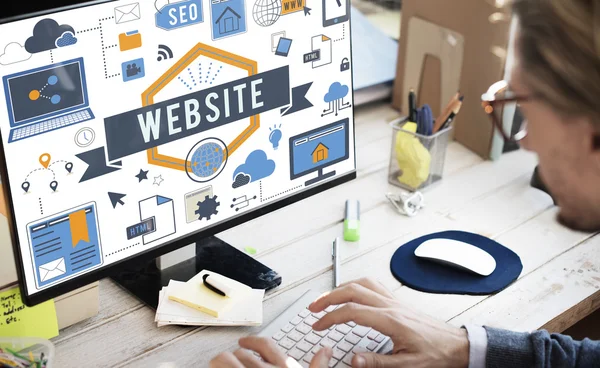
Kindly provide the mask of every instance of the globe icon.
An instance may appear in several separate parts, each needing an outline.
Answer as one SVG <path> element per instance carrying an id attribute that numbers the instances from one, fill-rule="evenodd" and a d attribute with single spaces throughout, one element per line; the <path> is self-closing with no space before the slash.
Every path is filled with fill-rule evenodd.
<path id="1" fill-rule="evenodd" d="M 253 17 L 256 23 L 261 26 L 265 27 L 273 25 L 277 21 L 281 14 L 282 6 L 281 0 L 257 0 L 254 5 L 253 12 Z"/>
<path id="2" fill-rule="evenodd" d="M 224 148 L 216 142 L 208 142 L 199 146 L 192 155 L 190 162 L 192 172 L 197 176 L 201 178 L 207 178 L 217 173 L 224 160 Z"/>

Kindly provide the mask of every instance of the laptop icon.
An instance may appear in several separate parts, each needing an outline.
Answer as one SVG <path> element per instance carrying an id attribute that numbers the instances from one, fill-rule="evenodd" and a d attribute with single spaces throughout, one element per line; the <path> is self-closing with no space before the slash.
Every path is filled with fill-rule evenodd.
<path id="1" fill-rule="evenodd" d="M 89 106 L 83 58 L 74 59 L 2 77 L 5 92 L 11 129 L 9 139 L 9 143 L 49 132 L 58 129 L 93 119 L 95 118 Z"/>

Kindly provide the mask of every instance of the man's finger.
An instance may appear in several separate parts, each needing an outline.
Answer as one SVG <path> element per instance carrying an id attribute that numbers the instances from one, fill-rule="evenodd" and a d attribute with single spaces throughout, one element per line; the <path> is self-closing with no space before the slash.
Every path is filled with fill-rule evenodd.
<path id="1" fill-rule="evenodd" d="M 310 364 L 309 368 L 325 368 L 329 367 L 329 363 L 331 359 L 333 353 L 331 348 L 327 347 L 321 348 L 318 352 L 313 358 Z"/>
<path id="2" fill-rule="evenodd" d="M 360 325 L 371 327 L 387 335 L 391 334 L 392 325 L 391 327 L 387 309 L 370 307 L 353 303 L 347 303 L 347 304 L 324 316 L 312 326 L 315 331 L 322 331 L 334 325 L 341 324 L 352 321 Z"/>
<path id="3" fill-rule="evenodd" d="M 394 296 L 382 283 L 371 278 L 362 278 L 356 280 L 341 284 L 340 287 L 353 283 L 356 283 L 381 295 L 388 298 L 394 299 Z"/>
<path id="4" fill-rule="evenodd" d="M 223 352 L 214 358 L 209 364 L 209 368 L 245 368 L 242 364 L 232 353 L 228 352 Z"/>
<path id="5" fill-rule="evenodd" d="M 279 349 L 274 342 L 270 339 L 254 336 L 248 336 L 250 337 L 245 337 L 239 340 L 240 347 L 250 350 L 254 351 L 260 354 L 263 359 L 273 365 L 278 366 L 285 366 L 286 357 Z"/>
<path id="6" fill-rule="evenodd" d="M 253 355 L 250 351 L 242 349 L 240 349 L 236 351 L 235 350 L 234 354 L 237 359 L 242 363 L 245 368 L 262 368 L 266 366 L 266 365 L 259 361 L 257 357 Z"/>
<path id="7" fill-rule="evenodd" d="M 362 353 L 354 356 L 352 360 L 352 368 L 365 368 L 369 367 L 386 368 L 396 368 L 411 367 L 415 365 L 411 364 L 406 364 L 408 363 L 405 358 L 401 355 L 387 355 L 371 353 Z"/>
<path id="8" fill-rule="evenodd" d="M 382 308 L 391 306 L 387 299 L 380 294 L 373 291 L 357 283 L 351 283 L 344 286 L 342 286 L 320 297 L 309 306 L 309 311 L 317 313 L 324 310 L 331 305 L 338 305 L 348 303 L 354 303 L 367 306 Z"/>

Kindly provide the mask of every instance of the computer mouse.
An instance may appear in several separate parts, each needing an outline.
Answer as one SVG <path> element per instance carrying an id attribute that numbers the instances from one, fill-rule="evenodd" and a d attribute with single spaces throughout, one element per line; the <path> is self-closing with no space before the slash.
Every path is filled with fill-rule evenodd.
<path id="1" fill-rule="evenodd" d="M 425 241 L 416 248 L 414 253 L 417 257 L 429 260 L 479 275 L 484 276 L 488 276 L 493 273 L 496 267 L 496 261 L 490 254 L 483 250 L 470 244 L 452 239 L 437 238 Z"/>

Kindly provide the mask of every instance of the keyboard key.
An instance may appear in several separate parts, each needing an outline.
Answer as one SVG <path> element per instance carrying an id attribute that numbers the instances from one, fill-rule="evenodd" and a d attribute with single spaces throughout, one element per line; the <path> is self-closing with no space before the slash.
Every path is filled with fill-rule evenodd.
<path id="1" fill-rule="evenodd" d="M 300 332 L 304 335 L 305 335 L 312 331 L 311 327 L 303 323 L 300 323 L 296 328 L 296 330 Z"/>
<path id="2" fill-rule="evenodd" d="M 296 325 L 297 325 L 302 322 L 302 318 L 298 317 L 300 316 L 295 316 L 290 322 L 291 324 Z"/>
<path id="3" fill-rule="evenodd" d="M 286 337 L 280 341 L 279 340 L 279 345 L 280 345 L 286 349 L 291 349 L 295 344 L 295 342 Z"/>
<path id="4" fill-rule="evenodd" d="M 272 338 L 276 341 L 278 341 L 285 337 L 285 333 L 283 331 L 279 331 L 273 335 Z"/>
<path id="5" fill-rule="evenodd" d="M 334 348 L 333 351 L 333 358 L 340 360 L 345 356 L 346 352 L 337 348 Z"/>
<path id="6" fill-rule="evenodd" d="M 281 330 L 286 333 L 288 333 L 295 328 L 294 327 L 294 326 L 288 323 L 288 324 L 285 325 Z"/>
<path id="7" fill-rule="evenodd" d="M 338 360 L 331 358 L 333 359 L 330 359 L 328 366 L 330 368 L 332 368 L 336 366 L 338 362 Z"/>
<path id="8" fill-rule="evenodd" d="M 307 362 L 303 360 L 299 362 L 300 366 L 303 368 L 310 368 L 310 363 Z"/>
<path id="9" fill-rule="evenodd" d="M 370 328 L 362 326 L 357 326 L 351 331 L 356 335 L 361 337 L 365 337 L 370 330 Z"/>
<path id="10" fill-rule="evenodd" d="M 351 352 L 347 354 L 346 355 L 342 361 L 346 364 L 351 366 L 352 364 L 352 360 L 355 354 Z"/>
<path id="11" fill-rule="evenodd" d="M 371 351 L 375 350 L 379 345 L 377 342 L 373 341 L 371 341 L 371 342 L 367 347 L 368 350 Z"/>
<path id="12" fill-rule="evenodd" d="M 314 333 L 321 337 L 325 337 L 329 332 L 329 331 L 327 328 L 326 330 L 320 331 L 313 330 Z"/>
<path id="13" fill-rule="evenodd" d="M 313 352 L 310 352 L 304 356 L 303 361 L 310 363 L 311 362 L 315 355 Z"/>
<path id="14" fill-rule="evenodd" d="M 355 322 L 351 321 L 349 322 L 346 323 L 346 324 L 351 327 L 356 327 L 357 325 Z"/>
<path id="15" fill-rule="evenodd" d="M 336 326 L 337 325 L 334 325 L 330 327 L 329 330 L 333 330 Z"/>
<path id="16" fill-rule="evenodd" d="M 353 348 L 352 352 L 356 354 L 358 354 L 367 352 L 369 351 L 365 348 L 361 346 L 357 346 Z"/>
<path id="17" fill-rule="evenodd" d="M 353 345 L 345 341 L 342 341 L 337 344 L 337 348 L 347 353 L 351 351 L 353 347 Z"/>
<path id="18" fill-rule="evenodd" d="M 318 321 L 315 317 L 311 316 L 308 316 L 304 321 L 304 323 L 312 327 L 312 325 Z"/>
<path id="19" fill-rule="evenodd" d="M 296 347 L 305 352 L 309 352 L 314 346 L 315 345 L 311 343 L 305 339 L 298 343 L 297 343 Z"/>
<path id="20" fill-rule="evenodd" d="M 352 331 L 352 328 L 344 324 L 340 325 L 339 324 L 336 328 L 337 331 L 345 335 Z"/>
<path id="21" fill-rule="evenodd" d="M 309 342 L 314 345 L 318 343 L 321 339 L 320 337 L 313 333 L 311 333 L 305 337 L 305 340 Z"/>
<path id="22" fill-rule="evenodd" d="M 324 317 L 327 313 L 324 311 L 322 311 L 318 313 L 312 313 L 312 316 L 318 319 L 320 319 Z"/>
<path id="23" fill-rule="evenodd" d="M 320 345 L 332 348 L 336 345 L 336 342 L 328 338 L 324 338 L 320 343 Z"/>
<path id="24" fill-rule="evenodd" d="M 317 345 L 314 347 L 313 348 L 311 351 L 312 354 L 317 354 L 318 352 L 322 347 L 320 344 L 318 345 Z"/>
<path id="25" fill-rule="evenodd" d="M 380 334 L 377 331 L 373 330 L 371 330 L 368 334 L 368 336 L 367 334 L 368 339 L 373 340 Z"/>
<path id="26" fill-rule="evenodd" d="M 332 305 L 328 307 L 325 310 L 326 313 L 330 313 L 336 309 L 337 307 L 337 305 Z"/>
<path id="27" fill-rule="evenodd" d="M 293 331 L 288 334 L 288 338 L 289 338 L 294 341 L 297 342 L 303 339 L 304 335 L 297 331 Z"/>
<path id="28" fill-rule="evenodd" d="M 375 339 L 375 340 L 377 343 L 381 343 L 385 338 L 386 337 L 382 334 L 379 334 Z"/>
<path id="29" fill-rule="evenodd" d="M 288 352 L 288 356 L 292 357 L 293 358 L 298 361 L 304 356 L 305 352 L 302 351 L 296 348 L 294 348 Z"/>
<path id="30" fill-rule="evenodd" d="M 360 343 L 361 338 L 353 334 L 350 334 L 346 336 L 345 340 L 354 345 L 356 345 L 359 341 Z"/>
<path id="31" fill-rule="evenodd" d="M 328 338 L 329 338 L 337 342 L 338 342 L 344 338 L 344 335 L 336 331 L 331 331 L 328 336 Z"/>
<path id="32" fill-rule="evenodd" d="M 300 318 L 301 317 L 304 318 L 308 317 L 311 313 L 308 309 L 306 309 L 299 313 Z"/>
<path id="33" fill-rule="evenodd" d="M 350 368 L 350 366 L 349 366 L 343 362 L 341 361 L 334 367 L 337 368 Z"/>

